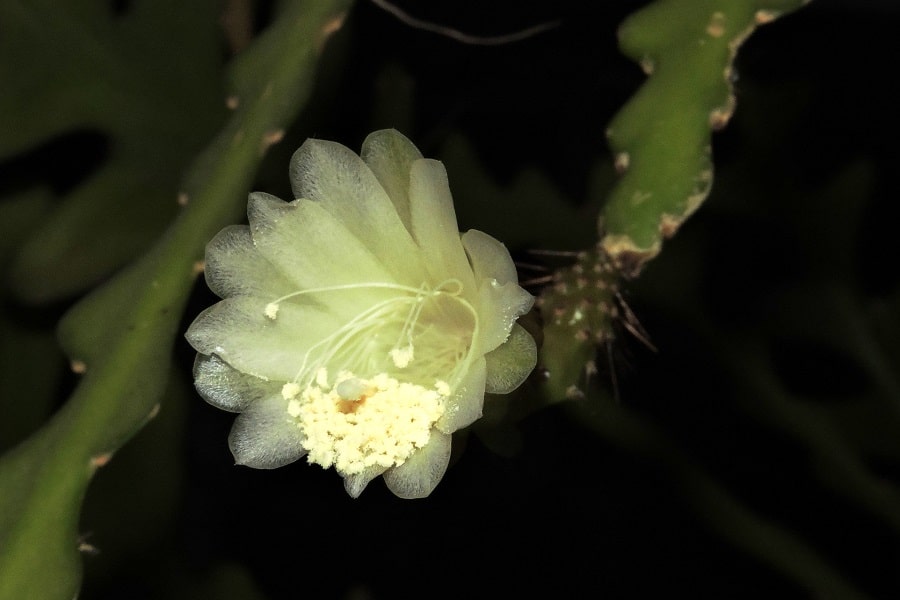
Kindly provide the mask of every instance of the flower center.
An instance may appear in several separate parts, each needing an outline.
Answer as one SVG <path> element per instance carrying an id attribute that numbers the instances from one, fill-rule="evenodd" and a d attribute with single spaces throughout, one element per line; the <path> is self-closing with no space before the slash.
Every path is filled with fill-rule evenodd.
<path id="1" fill-rule="evenodd" d="M 308 452 L 308 461 L 327 468 L 332 466 L 343 475 L 357 474 L 371 467 L 387 468 L 402 464 L 416 450 L 428 443 L 432 426 L 443 415 L 446 384 L 438 381 L 432 389 L 409 383 L 402 383 L 386 374 L 380 374 L 370 379 L 362 379 L 347 371 L 339 373 L 331 386 L 326 369 L 320 369 L 314 382 L 301 392 L 298 385 L 290 383 L 285 385 L 281 393 L 289 400 L 288 411 L 304 434 L 303 446 Z"/>
<path id="2" fill-rule="evenodd" d="M 415 450 L 427 444 L 433 426 L 444 413 L 447 399 L 467 370 L 472 357 L 473 341 L 478 333 L 478 317 L 474 308 L 462 295 L 462 283 L 450 278 L 433 288 L 425 284 L 417 288 L 390 283 L 366 283 L 298 291 L 276 300 L 265 307 L 266 317 L 277 320 L 279 303 L 306 294 L 321 295 L 316 299 L 327 302 L 327 293 L 337 293 L 342 290 L 372 290 L 371 302 L 335 331 L 311 346 L 303 355 L 293 380 L 283 386 L 282 395 L 288 402 L 288 414 L 302 431 L 309 461 L 327 468 L 333 466 L 343 475 L 353 475 L 370 468 L 387 468 L 403 464 Z"/>

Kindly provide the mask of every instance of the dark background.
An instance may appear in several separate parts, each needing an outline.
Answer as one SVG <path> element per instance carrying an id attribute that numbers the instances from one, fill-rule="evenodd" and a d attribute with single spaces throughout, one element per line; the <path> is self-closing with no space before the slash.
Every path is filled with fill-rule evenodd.
<path id="1" fill-rule="evenodd" d="M 190 389 L 191 348 L 179 340 L 173 381 L 159 415 L 95 478 L 86 500 L 82 527 L 100 553 L 87 556 L 83 598 L 264 598 L 649 597 L 663 593 L 715 598 L 820 597 L 834 571 L 869 598 L 900 598 L 900 506 L 892 506 L 900 481 L 900 294 L 896 258 L 898 118 L 892 83 L 900 12 L 894 2 L 818 1 L 757 31 L 739 52 L 736 117 L 713 141 L 717 180 L 709 199 L 625 294 L 659 351 L 653 352 L 623 332 L 583 402 L 548 405 L 494 430 L 459 437 L 452 467 L 428 500 L 399 501 L 376 479 L 357 501 L 347 497 L 336 474 L 302 462 L 270 472 L 234 467 L 225 442 L 233 417 L 204 404 Z M 287 197 L 287 157 L 308 136 L 337 140 L 355 149 L 374 128 L 398 127 L 425 153 L 446 162 L 463 230 L 475 226 L 506 240 L 518 259 L 536 262 L 529 249 L 576 250 L 591 246 L 596 207 L 613 181 L 603 129 L 644 78 L 639 69 L 616 51 L 615 27 L 644 2 L 447 1 L 396 3 L 419 18 L 480 35 L 498 35 L 559 19 L 558 28 L 504 47 L 470 46 L 405 26 L 367 1 L 358 2 L 343 30 L 327 48 L 313 102 L 259 172 L 256 188 Z M 516 184 L 523 171 L 540 171 L 554 190 L 546 208 L 580 216 L 567 227 L 541 228 L 517 212 Z M 79 149 L 86 159 L 70 167 L 68 186 L 104 154 L 104 140 L 88 132 L 0 165 L 0 172 L 21 178 L 40 158 Z M 199 282 L 183 324 L 216 300 Z M 66 307 L 14 308 L 49 323 Z M 272 8 L 263 2 L 256 19 L 264 27 Z M 831 569 L 804 562 L 811 552 Z M 532 381 L 523 395 L 540 394 Z M 803 546 L 781 545 L 785 535 Z"/>

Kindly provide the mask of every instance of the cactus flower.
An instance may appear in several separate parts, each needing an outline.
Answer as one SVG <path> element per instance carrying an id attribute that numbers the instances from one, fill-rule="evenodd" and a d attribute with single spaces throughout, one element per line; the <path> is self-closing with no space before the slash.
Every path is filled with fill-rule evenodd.
<path id="1" fill-rule="evenodd" d="M 449 462 L 452 433 L 471 424 L 481 416 L 485 393 L 508 393 L 520 385 L 536 364 L 534 340 L 515 320 L 532 306 L 533 297 L 518 285 L 515 267 L 504 244 L 477 230 L 459 233 L 446 173 L 441 162 L 425 159 L 410 141 L 393 129 L 372 133 L 364 142 L 360 156 L 338 143 L 308 139 L 291 159 L 290 174 L 295 200 L 289 203 L 259 192 L 249 195 L 248 224 L 225 228 L 207 245 L 205 277 L 210 289 L 224 299 L 199 314 L 185 335 L 198 354 L 194 370 L 196 388 L 206 401 L 224 410 L 238 413 L 228 441 L 236 463 L 262 469 L 276 468 L 306 456 L 308 461 L 338 471 L 350 496 L 357 497 L 372 479 L 382 475 L 390 491 L 402 498 L 427 497 L 442 478 Z"/>

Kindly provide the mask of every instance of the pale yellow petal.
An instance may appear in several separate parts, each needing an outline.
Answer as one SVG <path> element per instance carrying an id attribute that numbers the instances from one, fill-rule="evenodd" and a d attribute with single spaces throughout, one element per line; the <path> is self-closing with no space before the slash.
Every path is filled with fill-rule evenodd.
<path id="1" fill-rule="evenodd" d="M 428 443 L 422 448 L 414 453 L 401 465 L 390 469 L 384 473 L 384 480 L 389 489 L 400 498 L 411 499 L 428 497 L 443 477 L 449 463 L 452 437 L 433 429 Z"/>
<path id="2" fill-rule="evenodd" d="M 488 281 L 482 280 L 483 285 L 478 289 L 478 311 L 481 318 L 481 326 L 476 347 L 479 352 L 484 353 L 490 352 L 506 341 L 511 328 L 519 316 L 528 312 L 534 303 L 534 297 L 513 281 L 502 285 L 496 283 L 492 280 Z"/>
<path id="3" fill-rule="evenodd" d="M 452 394 L 445 404 L 445 414 L 436 422 L 436 428 L 445 433 L 451 433 L 469 425 L 482 416 L 486 376 L 486 362 L 484 356 L 478 356 L 472 362 L 464 377 L 455 387 Z"/>
<path id="4" fill-rule="evenodd" d="M 290 175 L 295 198 L 309 199 L 317 202 L 354 235 L 403 283 L 421 282 L 425 267 L 415 251 L 415 245 L 409 232 L 399 216 L 395 207 L 373 172 L 359 156 L 341 144 L 320 140 L 307 140 L 291 158 Z"/>
<path id="5" fill-rule="evenodd" d="M 425 264 L 435 285 L 451 278 L 457 278 L 462 284 L 465 291 L 474 290 L 474 278 L 461 242 L 452 197 L 448 184 L 446 171 L 440 162 L 428 159 L 422 159 L 414 162 L 411 169 L 409 194 L 413 235 L 424 257 Z"/>
<path id="6" fill-rule="evenodd" d="M 345 491 L 353 498 L 357 498 L 372 480 L 383 474 L 388 469 L 380 466 L 373 466 L 360 473 L 352 475 L 345 475 L 344 482 Z"/>
<path id="7" fill-rule="evenodd" d="M 237 370 L 215 355 L 197 354 L 193 370 L 197 392 L 209 403 L 221 409 L 231 412 L 243 412 L 253 403 L 281 391 L 282 383 L 264 380 Z"/>
<path id="8" fill-rule="evenodd" d="M 251 238 L 249 227 L 244 225 L 233 225 L 222 230 L 207 244 L 205 259 L 205 277 L 208 287 L 221 298 L 242 295 L 253 295 L 263 297 L 278 297 L 284 290 L 293 287 L 290 281 L 273 265 L 264 258 L 255 247 Z"/>
<path id="9" fill-rule="evenodd" d="M 508 251 L 503 244 L 485 233 L 475 230 L 469 230 L 462 237 L 462 242 L 468 255 L 479 286 L 478 314 L 483 315 L 478 350 L 482 352 L 490 352 L 506 341 L 511 327 L 518 317 L 529 311 L 535 299 L 530 294 L 518 285 L 517 271 Z"/>
<path id="10" fill-rule="evenodd" d="M 230 433 L 228 443 L 237 464 L 260 469 L 272 469 L 289 464 L 303 457 L 307 453 L 302 445 L 304 440 L 302 432 L 290 418 L 287 412 L 287 401 L 278 393 L 253 404 L 248 410 L 237 417 Z"/>
<path id="11" fill-rule="evenodd" d="M 507 341 L 485 356 L 487 371 L 487 376 L 485 384 L 485 391 L 494 394 L 507 394 L 519 387 L 527 378 L 537 364 L 537 350 L 535 342 L 531 335 L 520 325 L 514 324 Z"/>
<path id="12" fill-rule="evenodd" d="M 518 274 L 514 263 L 505 245 L 491 236 L 478 230 L 470 230 L 461 235 L 461 240 L 472 266 L 476 279 L 493 279 L 502 285 L 511 282 L 518 282 Z"/>
<path id="13" fill-rule="evenodd" d="M 371 133 L 362 144 L 361 157 L 370 168 L 388 195 L 405 227 L 412 232 L 409 199 L 410 169 L 413 162 L 422 158 L 422 154 L 409 139 L 392 128 Z"/>
<path id="14" fill-rule="evenodd" d="M 281 305 L 274 320 L 265 315 L 266 300 L 252 297 L 236 297 L 224 300 L 202 312 L 191 325 L 186 333 L 187 341 L 200 353 L 210 355 L 215 354 L 234 368 L 254 376 L 285 382 L 292 380 L 302 367 L 305 351 L 338 329 L 344 322 L 320 307 L 287 303 Z"/>
<path id="15" fill-rule="evenodd" d="M 358 314 L 362 307 L 389 297 L 390 293 L 383 290 L 358 286 L 364 283 L 389 283 L 395 280 L 391 272 L 353 233 L 317 202 L 306 200 L 286 203 L 267 197 L 253 195 L 248 210 L 253 240 L 259 252 L 294 284 L 281 293 L 286 294 L 299 291 L 344 286 L 357 286 L 353 289 L 333 291 L 316 298 L 329 304 L 334 312 L 350 316 Z"/>

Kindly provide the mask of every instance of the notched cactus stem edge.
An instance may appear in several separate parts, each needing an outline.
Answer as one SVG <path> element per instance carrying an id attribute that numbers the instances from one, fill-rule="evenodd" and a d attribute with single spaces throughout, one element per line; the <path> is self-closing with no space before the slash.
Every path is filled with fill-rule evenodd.
<path id="1" fill-rule="evenodd" d="M 607 135 L 621 179 L 611 193 L 598 221 L 602 248 L 625 277 L 633 278 L 661 251 L 663 240 L 670 238 L 707 197 L 712 186 L 711 133 L 726 126 L 737 104 L 733 92 L 733 65 L 738 49 L 756 28 L 804 4 L 809 0 L 658 0 L 627 19 L 619 29 L 621 51 L 640 64 L 648 79 L 608 126 Z"/>
<path id="2" fill-rule="evenodd" d="M 598 218 L 598 247 L 580 254 L 575 264 L 559 270 L 537 301 L 545 322 L 541 367 L 545 369 L 548 392 L 554 400 L 581 394 L 586 374 L 596 370 L 597 349 L 610 346 L 617 323 L 652 348 L 633 314 L 622 316 L 618 311 L 623 304 L 620 288 L 624 280 L 634 279 L 661 250 L 664 240 L 674 236 L 686 219 L 702 205 L 711 190 L 713 179 L 711 133 L 726 126 L 737 105 L 732 86 L 734 62 L 738 49 L 755 28 L 805 4 L 807 0 L 659 0 L 630 16 L 619 29 L 621 51 L 640 65 L 649 77 L 611 122 L 606 132 L 619 178 Z"/>

